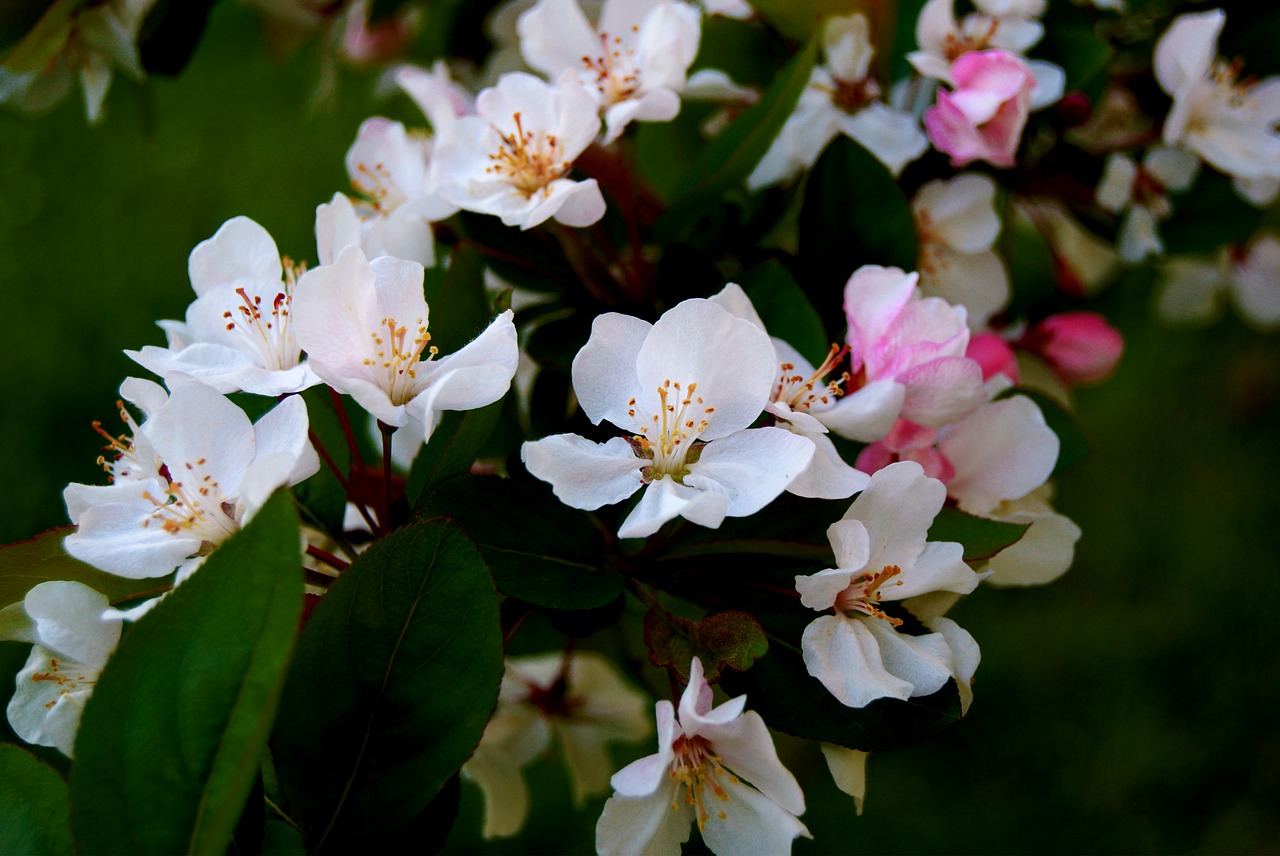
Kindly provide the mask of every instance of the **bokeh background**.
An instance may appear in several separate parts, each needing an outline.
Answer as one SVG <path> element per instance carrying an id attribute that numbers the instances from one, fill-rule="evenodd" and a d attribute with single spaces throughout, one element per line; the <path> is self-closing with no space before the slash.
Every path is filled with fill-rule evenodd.
<path id="1" fill-rule="evenodd" d="M 850 799 L 833 788 L 815 748 L 784 741 L 783 754 L 806 786 L 815 842 L 799 842 L 796 852 L 1280 852 L 1280 533 L 1280 337 L 1254 334 L 1230 318 L 1200 331 L 1169 330 L 1151 320 L 1152 275 L 1136 271 L 1112 288 L 1098 304 L 1125 333 L 1128 351 L 1108 384 L 1078 392 L 1078 413 L 1092 454 L 1058 480 L 1058 506 L 1084 528 L 1075 566 L 1063 580 L 1039 590 L 980 590 L 955 615 L 983 646 L 974 704 L 966 721 L 925 745 L 871 758 L 866 812 L 857 818 Z M 228 218 L 243 213 L 263 224 L 291 257 L 314 260 L 313 209 L 346 184 L 342 156 L 362 119 L 379 111 L 412 116 L 405 103 L 375 101 L 371 78 L 346 75 L 334 105 L 320 112 L 309 107 L 320 58 L 311 48 L 282 63 L 269 59 L 257 16 L 234 4 L 219 3 L 188 69 L 177 79 L 155 78 L 144 88 L 117 77 L 103 126 L 87 128 L 78 97 L 38 120 L 0 113 L 0 469 L 10 486 L 0 494 L 0 544 L 66 523 L 60 492 L 68 481 L 100 482 L 95 418 L 114 430 L 118 384 L 137 369 L 121 350 L 163 342 L 154 320 L 181 317 L 192 296 L 186 274 L 186 254 Z M 548 760 L 530 768 L 534 811 L 525 837 L 483 845 L 479 793 L 467 784 L 449 850 L 505 852 L 589 851 L 599 801 L 568 817 L 569 787 L 559 762 Z M 638 745 L 618 761 L 653 751 Z"/>

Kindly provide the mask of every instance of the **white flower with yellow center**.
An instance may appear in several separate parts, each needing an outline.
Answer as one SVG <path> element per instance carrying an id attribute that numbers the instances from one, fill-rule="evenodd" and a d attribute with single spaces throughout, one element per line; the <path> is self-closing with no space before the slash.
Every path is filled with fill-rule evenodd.
<path id="1" fill-rule="evenodd" d="M 311 269 L 303 279 L 295 309 L 298 338 L 317 374 L 336 390 L 349 395 L 381 422 L 396 429 L 412 422 L 423 443 L 431 434 L 443 410 L 468 410 L 488 405 L 505 395 L 517 366 L 518 352 L 511 310 L 502 313 L 475 339 L 453 354 L 439 358 L 428 331 L 429 309 L 423 294 L 424 269 L 419 263 L 384 256 L 369 262 L 360 247 L 344 248 L 333 264 Z"/>
<path id="2" fill-rule="evenodd" d="M 606 125 L 604 143 L 612 142 L 631 121 L 669 121 L 677 116 L 688 69 L 699 51 L 701 12 L 691 4 L 669 0 L 605 0 L 596 25 L 589 22 L 577 0 L 541 0 L 517 20 L 522 55 L 530 67 L 554 79 L 571 71 L 597 103 Z"/>
<path id="3" fill-rule="evenodd" d="M 1155 77 L 1174 102 L 1162 129 L 1165 144 L 1185 146 L 1217 169 L 1233 177 L 1240 194 L 1259 205 L 1269 203 L 1280 187 L 1280 76 L 1272 76 L 1253 83 L 1236 81 L 1241 67 L 1217 58 L 1217 41 L 1226 19 L 1222 9 L 1179 16 L 1157 43 L 1154 58 Z"/>
<path id="4" fill-rule="evenodd" d="M 464 210 L 499 216 L 505 225 L 529 229 L 551 218 L 574 228 L 589 225 L 602 218 L 606 206 L 595 179 L 577 182 L 567 177 L 576 158 L 591 144 L 601 126 L 592 97 L 569 75 L 554 87 L 527 73 L 504 74 L 496 86 L 482 91 L 476 99 L 476 115 L 459 117 L 438 135 L 431 169 L 439 196 Z"/>
<path id="5" fill-rule="evenodd" d="M 600 445 L 574 434 L 560 434 L 524 444 L 521 456 L 532 474 L 550 483 L 559 499 L 572 507 L 590 510 L 625 499 L 644 487 L 645 492 L 618 532 L 621 537 L 646 537 L 678 515 L 706 527 L 718 527 L 726 516 L 746 516 L 762 509 L 807 468 L 815 448 L 810 440 L 775 427 L 749 429 L 768 403 L 777 370 L 774 348 L 766 333 L 710 300 L 694 299 L 679 303 L 654 323 L 611 312 L 595 318 L 590 338 L 572 362 L 573 388 L 586 415 L 596 424 L 606 420 L 628 433 Z"/>
<path id="6" fill-rule="evenodd" d="M 297 277 L 305 268 L 280 255 L 273 239 L 263 227 L 247 217 L 236 217 L 224 223 L 212 237 L 195 246 L 188 263 L 189 276 L 197 298 L 188 308 L 185 322 L 161 321 L 170 343 L 164 348 L 153 346 L 124 352 L 142 366 L 166 379 L 178 375 L 194 378 L 225 394 L 237 391 L 273 396 L 300 391 L 321 382 L 302 358 L 292 325 L 292 300 Z"/>
<path id="7" fill-rule="evenodd" d="M 63 493 L 70 517 L 79 528 L 63 542 L 72 556 L 109 573 L 134 579 L 167 575 L 189 559 L 206 555 L 246 524 L 277 487 L 298 483 L 318 471 L 319 461 L 308 439 L 308 418 L 302 398 L 288 397 L 253 425 L 241 409 L 209 387 L 189 380 L 175 384 L 172 394 L 138 426 L 132 439 L 118 438 L 113 445 L 123 461 L 133 456 L 140 466 L 136 474 L 107 486 L 70 484 Z M 146 474 L 148 456 L 156 472 Z M 120 469 L 106 464 L 113 476 Z"/>
<path id="8" fill-rule="evenodd" d="M 616 793 L 606 804 L 596 828 L 596 852 L 610 856 L 629 854 L 678 854 L 693 821 L 697 823 L 705 844 L 716 854 L 786 853 L 797 836 L 812 837 L 796 816 L 805 811 L 804 796 L 794 776 L 781 764 L 766 725 L 757 712 L 744 710 L 747 697 L 741 695 L 713 708 L 713 692 L 705 679 L 701 661 L 696 656 L 691 661 L 690 680 L 680 699 L 678 715 L 670 700 L 657 701 L 658 753 L 633 762 L 611 777 Z"/>
<path id="9" fill-rule="evenodd" d="M 941 631 L 915 637 L 899 631 L 903 621 L 883 609 L 883 601 L 896 601 L 938 591 L 970 593 L 981 578 L 962 561 L 962 545 L 950 542 L 926 542 L 926 533 L 946 499 L 946 486 L 926 476 L 919 464 L 905 460 L 878 471 L 841 520 L 827 529 L 838 567 L 795 579 L 802 604 L 814 610 L 833 612 L 814 620 L 802 634 L 802 649 L 806 667 L 842 704 L 860 708 L 881 697 L 904 699 L 930 694 L 942 688 L 956 671 L 957 652 Z"/>

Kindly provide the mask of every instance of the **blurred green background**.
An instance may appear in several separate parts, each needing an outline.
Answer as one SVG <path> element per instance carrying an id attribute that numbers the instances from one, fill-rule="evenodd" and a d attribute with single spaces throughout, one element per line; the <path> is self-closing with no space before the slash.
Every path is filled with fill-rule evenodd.
<path id="1" fill-rule="evenodd" d="M 1079 414 L 1093 454 L 1060 479 L 1058 506 L 1085 530 L 1072 572 L 1051 587 L 1022 591 L 982 590 L 957 608 L 956 617 L 983 645 L 975 702 L 965 722 L 924 746 L 871 758 L 866 813 L 856 818 L 851 801 L 832 787 L 815 747 L 785 742 L 782 751 L 807 789 L 814 842 L 800 842 L 797 852 L 1280 852 L 1280 652 L 1273 619 L 1280 592 L 1280 339 L 1251 334 L 1232 319 L 1196 332 L 1162 330 L 1150 322 L 1150 276 L 1135 273 L 1103 299 L 1105 308 L 1126 334 L 1128 351 L 1110 383 L 1078 394 Z M 368 78 L 347 79 L 334 109 L 317 113 L 307 108 L 319 60 L 311 50 L 282 65 L 268 60 L 255 15 L 221 2 L 188 70 L 178 80 L 156 78 L 145 88 L 117 78 L 102 127 L 86 128 L 78 96 L 39 120 L 0 114 L 0 354 L 0 467 L 14 482 L 0 500 L 0 543 L 17 540 L 66 522 L 59 492 L 68 481 L 101 482 L 95 418 L 113 430 L 118 383 L 137 369 L 121 350 L 163 341 L 155 319 L 181 317 L 192 296 L 186 276 L 187 253 L 228 218 L 244 213 L 263 224 L 289 256 L 314 260 L 313 207 L 347 184 L 341 159 L 362 119 L 380 110 Z M 533 815 L 526 837 L 487 846 L 494 852 L 590 850 L 598 801 L 566 822 L 568 785 L 558 761 L 533 766 Z M 450 850 L 479 850 L 479 794 L 467 784 Z"/>

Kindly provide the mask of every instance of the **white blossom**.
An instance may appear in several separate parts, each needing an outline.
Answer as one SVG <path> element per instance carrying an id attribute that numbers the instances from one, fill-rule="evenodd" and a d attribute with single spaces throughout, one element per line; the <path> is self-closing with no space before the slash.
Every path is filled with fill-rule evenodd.
<path id="1" fill-rule="evenodd" d="M 1182 191 L 1190 187 L 1198 172 L 1199 161 L 1193 154 L 1181 149 L 1158 146 L 1151 148 L 1140 167 L 1129 155 L 1113 152 L 1108 158 L 1096 194 L 1099 206 L 1112 213 L 1125 215 L 1120 230 L 1119 251 L 1121 258 L 1130 263 L 1137 263 L 1151 255 L 1162 255 L 1164 247 L 1157 231 L 1157 223 L 1169 217 L 1173 211 L 1165 191 Z"/>
<path id="2" fill-rule="evenodd" d="M 1000 220 L 994 208 L 995 184 L 988 176 L 969 172 L 948 180 L 935 180 L 923 185 L 911 202 L 919 243 L 920 288 L 923 294 L 942 298 L 952 304 L 965 306 L 970 329 L 983 329 L 991 317 L 1007 306 L 1010 295 L 1010 281 L 1003 262 L 992 249 L 1000 229 Z"/>

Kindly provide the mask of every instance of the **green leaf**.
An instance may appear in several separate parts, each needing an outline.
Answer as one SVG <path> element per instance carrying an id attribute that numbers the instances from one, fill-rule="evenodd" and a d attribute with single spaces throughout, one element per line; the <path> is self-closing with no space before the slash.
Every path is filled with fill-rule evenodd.
<path id="1" fill-rule="evenodd" d="M 658 232 L 672 237 L 684 234 L 693 229 L 705 208 L 719 198 L 722 193 L 741 184 L 760 161 L 794 109 L 807 84 L 817 58 L 817 39 L 810 39 L 798 54 L 781 69 L 758 103 L 747 110 L 700 152 L 675 190 L 673 205 L 657 226 Z"/>
<path id="2" fill-rule="evenodd" d="M 815 30 L 815 26 L 823 16 L 849 14 L 857 10 L 868 11 L 868 4 L 862 0 L 753 0 L 753 7 L 763 19 L 789 37 L 798 39 L 807 37 Z"/>
<path id="3" fill-rule="evenodd" d="M 1095 102 L 1101 97 L 1108 80 L 1108 68 L 1115 52 L 1105 40 L 1100 37 L 1086 15 L 1078 7 L 1065 7 L 1075 20 L 1056 26 L 1051 24 L 1045 28 L 1045 38 L 1036 52 L 1043 58 L 1060 65 L 1066 74 L 1065 92 L 1082 91 Z"/>
<path id="4" fill-rule="evenodd" d="M 91 0 L 55 0 L 47 9 L 27 34 L 0 59 L 0 66 L 14 74 L 43 74 L 62 52 L 74 26 L 73 19 L 82 7 L 88 5 Z"/>
<path id="5" fill-rule="evenodd" d="M 939 733 L 960 719 L 960 699 L 955 683 L 951 680 L 935 694 L 906 700 L 880 699 L 862 708 L 851 708 L 843 705 L 815 678 L 808 673 L 800 654 L 787 646 L 773 643 L 769 654 L 744 673 L 725 673 L 721 684 L 731 695 L 748 694 L 752 708 L 774 729 L 797 736 L 870 752 L 888 751 L 919 743 Z"/>
<path id="6" fill-rule="evenodd" d="M 448 268 L 436 267 L 427 271 L 424 280 L 424 291 L 430 311 L 428 324 L 433 346 L 437 347 L 441 355 L 451 354 L 466 344 L 482 331 L 493 317 L 485 295 L 483 273 L 486 260 L 473 248 L 460 246 L 454 250 Z"/>
<path id="7" fill-rule="evenodd" d="M 745 272 L 738 280 L 763 321 L 769 334 L 785 341 L 797 350 L 814 366 L 821 365 L 828 353 L 829 342 L 820 316 L 789 271 L 777 259 L 771 259 Z"/>
<path id="8" fill-rule="evenodd" d="M 453 524 L 436 518 L 408 526 L 375 543 L 348 568 L 319 603 L 301 637 L 283 695 L 279 723 L 272 739 L 276 769 L 284 792 L 310 852 L 365 852 L 419 816 L 475 749 L 495 704 L 503 667 L 497 593 L 479 550 Z"/>
<path id="9" fill-rule="evenodd" d="M 800 217 L 800 257 L 810 274 L 803 282 L 819 312 L 839 317 L 844 285 L 855 269 L 864 264 L 877 264 L 915 270 L 917 250 L 915 221 L 907 197 L 888 169 L 859 144 L 841 135 L 832 142 L 810 173 Z"/>
<path id="10" fill-rule="evenodd" d="M 99 571 L 67 554 L 63 546 L 64 538 L 75 531 L 75 527 L 67 526 L 47 531 L 31 539 L 0 547 L 0 607 L 22 601 L 29 590 L 39 583 L 52 580 L 68 580 L 82 583 L 107 596 L 113 604 L 132 600 L 155 589 L 158 581 L 127 579 Z"/>
<path id="11" fill-rule="evenodd" d="M 677 541 L 660 557 L 659 561 L 680 560 L 695 556 L 744 553 L 777 556 L 804 562 L 816 562 L 831 567 L 834 557 L 826 532 L 830 524 L 840 519 L 849 506 L 849 500 L 815 500 L 784 494 L 760 512 L 747 517 L 726 519 L 718 529 L 688 527 Z"/>
<path id="12" fill-rule="evenodd" d="M 688 683 L 691 660 L 695 655 L 702 661 L 708 683 L 718 683 L 725 668 L 741 672 L 751 668 L 755 661 L 766 654 L 769 648 L 768 639 L 759 622 L 749 613 L 738 611 L 716 613 L 696 622 L 680 618 L 660 608 L 651 607 L 644 617 L 644 640 L 649 652 L 650 662 L 655 666 L 674 670 L 683 682 Z"/>
<path id="13" fill-rule="evenodd" d="M 1233 189 L 1231 179 L 1221 174 L 1207 169 L 1202 171 L 1189 191 L 1174 198 L 1173 203 L 1174 212 L 1172 217 L 1160 227 L 1165 244 L 1180 253 L 1215 253 L 1224 244 L 1236 242 L 1253 232 L 1258 226 L 1263 216 L 1262 212 L 1241 199 Z"/>
<path id="14" fill-rule="evenodd" d="M 615 600 L 622 591 L 623 579 L 617 571 L 607 566 L 602 534 L 583 513 L 563 505 L 545 483 L 486 476 L 463 475 L 440 484 L 428 498 L 422 513 L 452 518 L 477 544 L 504 595 L 554 609 L 582 610 L 602 606 Z"/>
<path id="15" fill-rule="evenodd" d="M 1032 400 L 1040 409 L 1047 425 L 1058 437 L 1060 444 L 1058 459 L 1053 472 L 1054 476 L 1082 460 L 1088 453 L 1088 445 L 1074 417 L 1052 398 L 1037 390 L 1021 387 L 1014 387 L 996 396 L 997 401 L 1016 395 L 1022 395 Z"/>
<path id="16" fill-rule="evenodd" d="M 964 549 L 963 559 L 967 562 L 984 561 L 1020 540 L 1030 525 L 997 521 L 969 514 L 953 507 L 946 507 L 941 510 L 928 531 L 928 541 L 960 542 Z"/>
<path id="17" fill-rule="evenodd" d="M 225 853 L 257 773 L 267 743 L 303 601 L 299 524 L 291 497 L 278 491 L 246 527 L 218 548 L 198 572 L 140 620 L 125 636 L 107 664 L 83 714 L 72 772 L 73 824 L 79 847 L 89 853 Z"/>
<path id="18" fill-rule="evenodd" d="M 503 399 L 480 408 L 467 411 L 445 411 L 426 446 L 418 454 L 409 473 L 406 490 L 408 497 L 415 507 L 422 503 L 431 489 L 445 479 L 469 470 L 497 424 L 503 405 Z"/>
<path id="19" fill-rule="evenodd" d="M 9 744 L 0 744 L 0 853 L 13 854 L 27 853 L 70 854 L 75 853 L 70 828 L 69 787 L 56 772 L 22 749 Z"/>
<path id="20" fill-rule="evenodd" d="M 464 246 L 483 255 L 485 264 L 505 280 L 533 291 L 558 293 L 575 284 L 578 279 L 559 246 L 544 231 L 528 231 L 502 225 L 496 217 L 463 211 L 456 219 L 465 235 Z"/>

